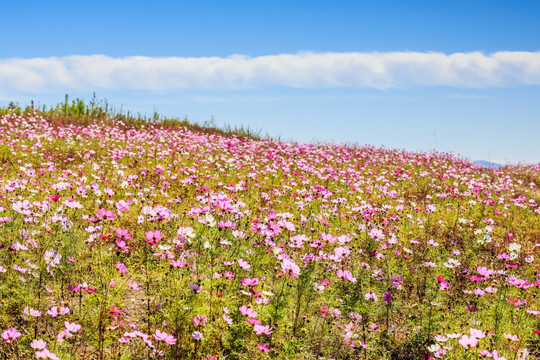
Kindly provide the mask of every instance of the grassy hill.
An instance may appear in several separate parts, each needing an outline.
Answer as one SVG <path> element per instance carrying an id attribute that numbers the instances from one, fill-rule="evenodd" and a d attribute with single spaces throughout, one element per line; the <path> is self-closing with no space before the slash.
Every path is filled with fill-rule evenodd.
<path id="1" fill-rule="evenodd" d="M 540 352 L 539 293 L 540 210 L 539 204 L 540 165 L 489 169 L 453 155 L 328 144 L 297 144 L 260 137 L 248 129 L 220 129 L 152 115 L 151 119 L 111 111 L 106 103 L 65 102 L 51 109 L 9 107 L 0 111 L 0 353 L 6 359 L 54 358 L 63 359 L 417 359 L 437 358 L 460 359 L 483 357 L 533 359 Z"/>

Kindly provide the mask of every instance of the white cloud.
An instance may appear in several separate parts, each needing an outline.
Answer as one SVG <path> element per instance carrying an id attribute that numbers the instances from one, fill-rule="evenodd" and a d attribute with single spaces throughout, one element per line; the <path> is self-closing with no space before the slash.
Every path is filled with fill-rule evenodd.
<path id="1" fill-rule="evenodd" d="M 403 88 L 417 86 L 482 87 L 496 87 L 526 84 L 540 85 L 540 52 L 500 52 L 485 54 L 479 52 L 446 54 L 430 52 L 342 53 L 324 53 L 303 52 L 296 54 L 284 54 L 254 57 L 235 55 L 227 57 L 203 57 L 199 58 L 177 57 L 156 58 L 139 56 L 115 58 L 102 55 L 57 57 L 22 59 L 18 58 L 0 59 L 0 92 L 8 93 L 14 92 L 42 93 L 74 90 L 91 91 L 101 89 L 167 91 L 179 89 L 245 89 L 278 86 L 302 88 L 331 87 L 384 88 Z"/>

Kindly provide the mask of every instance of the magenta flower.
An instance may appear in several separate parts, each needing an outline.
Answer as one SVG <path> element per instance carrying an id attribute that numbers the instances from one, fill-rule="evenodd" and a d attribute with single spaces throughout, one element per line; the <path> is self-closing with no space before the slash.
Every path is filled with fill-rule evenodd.
<path id="1" fill-rule="evenodd" d="M 241 278 L 241 283 L 245 286 L 254 286 L 258 284 L 259 283 L 259 279 L 257 278 Z"/>
<path id="2" fill-rule="evenodd" d="M 450 289 L 450 287 L 449 283 L 445 281 L 445 279 L 441 276 L 437 276 L 437 279 L 440 284 L 440 290 L 446 290 Z"/>
<path id="3" fill-rule="evenodd" d="M 130 235 L 129 231 L 119 228 L 116 231 L 118 237 L 123 238 L 126 240 L 130 240 L 131 238 L 131 233 Z"/>
<path id="4" fill-rule="evenodd" d="M 157 245 L 157 242 L 164 238 L 165 235 L 163 234 L 158 230 L 157 230 L 154 232 L 150 231 L 145 233 L 146 236 L 145 241 L 152 245 Z"/>

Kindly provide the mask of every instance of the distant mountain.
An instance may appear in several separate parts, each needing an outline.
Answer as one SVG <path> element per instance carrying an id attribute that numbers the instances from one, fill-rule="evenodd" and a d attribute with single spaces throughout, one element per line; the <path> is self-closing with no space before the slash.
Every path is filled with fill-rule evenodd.
<path id="1" fill-rule="evenodd" d="M 473 162 L 478 165 L 479 165 L 492 169 L 499 169 L 499 168 L 504 166 L 504 165 L 496 163 L 483 160 L 477 160 Z"/>

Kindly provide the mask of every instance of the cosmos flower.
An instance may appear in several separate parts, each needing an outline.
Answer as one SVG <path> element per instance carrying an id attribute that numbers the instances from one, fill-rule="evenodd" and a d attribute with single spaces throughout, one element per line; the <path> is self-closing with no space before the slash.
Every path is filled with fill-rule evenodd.
<path id="1" fill-rule="evenodd" d="M 21 333 L 19 332 L 14 328 L 10 328 L 2 332 L 1 336 L 7 344 L 11 343 L 15 340 L 21 336 Z"/>
<path id="2" fill-rule="evenodd" d="M 259 325 L 255 325 L 254 328 L 255 333 L 258 335 L 262 335 L 262 334 L 266 335 L 270 335 L 273 331 L 273 330 L 270 326 L 266 325 L 266 326 Z"/>

